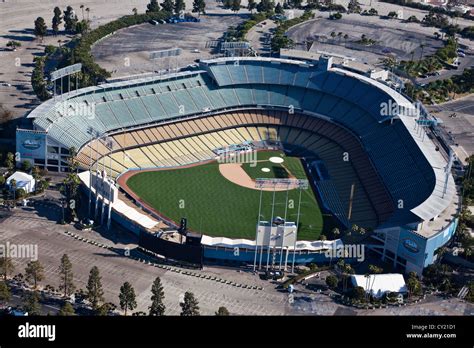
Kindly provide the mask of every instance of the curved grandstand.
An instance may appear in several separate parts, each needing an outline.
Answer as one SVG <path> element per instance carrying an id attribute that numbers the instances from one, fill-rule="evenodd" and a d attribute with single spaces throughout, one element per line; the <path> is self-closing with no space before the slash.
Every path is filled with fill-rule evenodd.
<path id="1" fill-rule="evenodd" d="M 20 152 L 25 137 L 34 133 L 36 137 L 44 136 L 48 140 L 42 155 L 34 155 L 32 159 L 36 165 L 62 170 L 61 158 L 72 146 L 78 150 L 77 158 L 83 169 L 98 168 L 119 179 L 124 172 L 133 169 L 182 166 L 214 159 L 218 148 L 251 143 L 263 148 L 277 145 L 306 159 L 307 170 L 321 171 L 320 162 L 329 177 L 315 175 L 315 185 L 325 206 L 346 226 L 353 224 L 373 228 L 379 233 L 377 250 L 397 264 L 416 270 L 426 265 L 425 250 L 419 250 L 422 256 L 405 254 L 397 249 L 403 242 L 405 232 L 424 239 L 427 246 L 430 238 L 443 235 L 438 244 L 444 244 L 451 236 L 453 231 L 446 233 L 447 224 L 436 225 L 435 219 L 449 211 L 449 220 L 454 222 L 450 208 L 456 195 L 453 177 L 446 171 L 447 161 L 421 127 L 428 117 L 405 97 L 381 82 L 332 66 L 329 58 L 310 64 L 292 60 L 261 58 L 220 58 L 201 62 L 198 70 L 86 88 L 46 102 L 32 112 L 28 117 L 33 119 L 34 131 L 18 131 L 25 134 L 16 141 Z M 58 155 L 52 162 L 48 151 L 55 148 Z M 346 211 L 349 201 L 354 208 L 349 219 Z M 109 137 L 109 147 L 97 135 Z M 353 185 L 357 188 L 353 195 L 349 194 Z M 389 242 L 397 246 L 388 248 Z M 390 112 L 382 112 L 388 107 Z"/>

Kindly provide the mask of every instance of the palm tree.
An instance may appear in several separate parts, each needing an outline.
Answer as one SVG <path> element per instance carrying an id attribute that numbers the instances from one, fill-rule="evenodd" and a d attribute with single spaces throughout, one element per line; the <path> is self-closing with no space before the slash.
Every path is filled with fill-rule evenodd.
<path id="1" fill-rule="evenodd" d="M 82 11 L 82 18 L 84 21 L 84 5 L 82 4 L 81 3 L 80 8 Z"/>
<path id="2" fill-rule="evenodd" d="M 368 268 L 370 272 L 374 275 L 373 278 L 371 286 L 369 291 L 372 292 L 373 287 L 375 280 L 375 275 L 377 274 L 381 274 L 383 271 L 383 269 L 374 265 L 369 265 Z"/>
<path id="3" fill-rule="evenodd" d="M 87 20 L 89 23 L 90 19 L 89 21 L 90 8 L 86 8 L 86 10 L 85 10 L 87 14 Z"/>
<path id="4" fill-rule="evenodd" d="M 13 192 L 13 198 L 14 202 L 16 200 L 15 196 L 16 192 L 17 183 L 15 179 L 11 179 L 10 182 L 10 187 Z"/>
<path id="5" fill-rule="evenodd" d="M 137 8 L 133 8 L 132 11 L 135 16 L 139 13 L 138 12 Z"/>
<path id="6" fill-rule="evenodd" d="M 370 280 L 370 275 L 371 274 L 367 273 L 363 276 L 366 278 L 366 289 L 365 287 L 366 293 L 366 301 L 370 300 L 369 299 L 369 297 L 371 290 L 371 288 L 369 288 Z"/>

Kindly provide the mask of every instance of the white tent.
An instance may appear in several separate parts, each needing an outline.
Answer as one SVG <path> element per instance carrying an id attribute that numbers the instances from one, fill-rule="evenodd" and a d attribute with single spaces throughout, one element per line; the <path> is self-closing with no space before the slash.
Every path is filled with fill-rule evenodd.
<path id="1" fill-rule="evenodd" d="M 17 171 L 9 177 L 8 177 L 6 181 L 6 185 L 11 189 L 12 189 L 10 185 L 12 179 L 13 181 L 13 178 L 16 182 L 16 189 L 23 189 L 27 192 L 25 193 L 30 193 L 34 191 L 35 187 L 35 179 L 31 175 L 21 172 Z"/>
<path id="2" fill-rule="evenodd" d="M 353 285 L 362 287 L 366 292 L 370 292 L 373 296 L 378 298 L 382 297 L 385 293 L 389 292 L 402 293 L 402 294 L 407 292 L 407 288 L 402 274 L 372 274 L 367 276 L 363 275 L 352 275 L 351 280 Z"/>

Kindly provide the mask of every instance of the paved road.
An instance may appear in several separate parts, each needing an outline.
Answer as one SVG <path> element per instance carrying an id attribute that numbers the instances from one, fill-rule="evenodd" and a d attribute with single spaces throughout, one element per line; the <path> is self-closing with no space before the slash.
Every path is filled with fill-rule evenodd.
<path id="1" fill-rule="evenodd" d="M 440 75 L 436 76 L 430 76 L 426 78 L 421 78 L 416 81 L 419 84 L 426 84 L 438 80 L 446 79 L 451 77 L 455 75 L 462 75 L 463 71 L 468 68 L 474 68 L 474 55 L 468 55 L 465 57 L 459 57 L 460 64 L 457 69 L 446 70 L 444 69 L 440 71 Z"/>
<path id="2" fill-rule="evenodd" d="M 426 108 L 444 123 L 440 126 L 446 131 L 448 138 L 450 138 L 457 156 L 463 160 L 474 153 L 474 95 L 472 94 L 459 99 L 445 103 L 426 107 Z M 455 113 L 457 117 L 450 117 Z"/>
<path id="3" fill-rule="evenodd" d="M 246 36 L 246 40 L 249 41 L 251 46 L 260 56 L 265 55 L 269 55 L 271 52 L 271 48 L 269 42 L 271 39 L 271 33 L 273 29 L 277 26 L 276 22 L 271 20 L 266 20 L 264 26 L 262 23 L 250 29 Z"/>

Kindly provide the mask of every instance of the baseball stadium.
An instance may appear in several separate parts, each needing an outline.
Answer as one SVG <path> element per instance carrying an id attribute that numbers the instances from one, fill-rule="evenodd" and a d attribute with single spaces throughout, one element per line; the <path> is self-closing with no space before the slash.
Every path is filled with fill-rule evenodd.
<path id="1" fill-rule="evenodd" d="M 436 259 L 436 251 L 450 240 L 456 228 L 459 198 L 451 171 L 453 156 L 434 135 L 437 121 L 421 104 L 406 97 L 383 78 L 376 78 L 361 74 L 334 63 L 332 57 L 322 56 L 318 60 L 306 61 L 279 58 L 231 57 L 201 60 L 197 66 L 171 73 L 106 83 L 63 94 L 45 102 L 30 113 L 32 129 L 17 129 L 17 151 L 34 165 L 58 172 L 65 172 L 71 147 L 76 150 L 84 192 L 89 196 L 93 220 L 117 224 L 138 235 L 184 246 L 182 237 L 183 219 L 189 234 L 189 245 L 197 243 L 204 261 L 254 263 L 258 255 L 261 259 L 292 260 L 298 264 L 326 261 L 325 250 L 344 243 L 344 233 L 332 240 L 325 239 L 336 227 L 341 231 L 348 231 L 355 225 L 371 233 L 364 243 L 374 252 L 403 270 L 419 272 Z M 258 242 L 258 226 L 274 226 L 277 220 L 292 231 L 292 243 L 272 245 Z"/>

